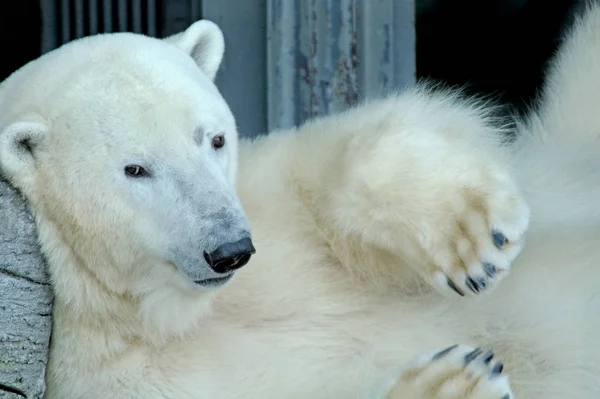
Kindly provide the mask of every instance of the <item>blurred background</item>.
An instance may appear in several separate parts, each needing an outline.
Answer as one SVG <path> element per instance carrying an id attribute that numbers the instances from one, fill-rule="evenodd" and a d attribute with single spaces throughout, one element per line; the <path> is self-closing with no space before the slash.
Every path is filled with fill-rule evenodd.
<path id="1" fill-rule="evenodd" d="M 183 30 L 194 21 L 203 18 L 211 19 L 220 25 L 224 32 L 227 47 L 223 66 L 217 78 L 217 83 L 236 116 L 241 135 L 250 136 L 299 124 L 311 117 L 343 109 L 364 98 L 402 89 L 422 78 L 431 78 L 453 85 L 467 86 L 468 92 L 491 95 L 506 105 L 506 112 L 526 113 L 543 81 L 545 65 L 556 49 L 561 35 L 569 27 L 577 10 L 586 0 L 24 0 L 14 1 L 4 0 L 0 10 L 1 80 L 27 62 L 69 41 L 91 34 L 107 32 L 128 31 L 163 37 Z"/>

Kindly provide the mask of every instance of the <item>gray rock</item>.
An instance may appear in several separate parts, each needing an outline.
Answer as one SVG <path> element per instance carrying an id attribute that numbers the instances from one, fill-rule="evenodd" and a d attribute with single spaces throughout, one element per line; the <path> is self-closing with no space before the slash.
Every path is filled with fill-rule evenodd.
<path id="1" fill-rule="evenodd" d="M 31 399 L 43 398 L 45 387 L 44 377 L 47 361 L 51 324 L 52 293 L 43 258 L 40 254 L 34 221 L 22 197 L 5 182 L 0 179 L 0 399 L 15 399 L 23 396 L 9 391 L 18 392 Z"/>

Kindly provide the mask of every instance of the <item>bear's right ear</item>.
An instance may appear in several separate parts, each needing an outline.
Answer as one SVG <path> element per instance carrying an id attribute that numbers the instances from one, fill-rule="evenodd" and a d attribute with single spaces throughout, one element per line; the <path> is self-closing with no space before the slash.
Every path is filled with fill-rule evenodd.
<path id="1" fill-rule="evenodd" d="M 0 132 L 0 173 L 14 185 L 18 188 L 24 190 L 28 189 L 32 183 L 35 175 L 36 163 L 35 157 L 36 151 L 43 142 L 45 138 L 48 129 L 46 125 L 40 122 L 30 121 L 20 121 L 10 125 Z"/>
<path id="2" fill-rule="evenodd" d="M 225 46 L 225 43 L 222 31 L 215 23 L 208 20 L 201 20 L 192 24 L 189 28 L 182 32 L 165 38 L 165 41 L 176 46 L 191 56 L 195 61 L 203 72 L 212 80 L 214 80 L 223 58 Z"/>

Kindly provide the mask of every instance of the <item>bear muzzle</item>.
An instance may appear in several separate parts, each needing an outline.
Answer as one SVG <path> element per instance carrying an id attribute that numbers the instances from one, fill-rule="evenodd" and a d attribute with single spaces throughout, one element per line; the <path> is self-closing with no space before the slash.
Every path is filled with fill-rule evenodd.
<path id="1" fill-rule="evenodd" d="M 229 242 L 222 244 L 210 253 L 204 251 L 204 258 L 213 271 L 218 274 L 228 274 L 239 269 L 247 264 L 252 256 L 256 251 L 250 237 L 246 237 L 234 242 Z"/>

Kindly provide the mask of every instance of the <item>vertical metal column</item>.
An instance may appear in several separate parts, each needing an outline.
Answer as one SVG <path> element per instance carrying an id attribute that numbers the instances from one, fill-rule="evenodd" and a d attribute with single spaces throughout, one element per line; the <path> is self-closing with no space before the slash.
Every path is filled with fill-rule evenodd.
<path id="1" fill-rule="evenodd" d="M 75 36 L 80 37 L 84 36 L 84 32 L 85 22 L 86 17 L 84 7 L 84 0 L 74 0 L 75 27 Z"/>
<path id="2" fill-rule="evenodd" d="M 112 7 L 112 0 L 102 0 L 103 10 L 103 24 L 104 32 L 111 32 L 113 31 L 113 27 L 112 14 L 113 14 Z"/>
<path id="3" fill-rule="evenodd" d="M 315 116 L 343 110 L 365 97 L 378 95 L 415 84 L 414 0 L 274 0 L 243 2 L 232 0 L 202 0 L 203 17 L 216 21 L 224 32 L 226 40 L 225 60 L 217 79 L 217 83 L 236 116 L 242 134 L 252 136 L 266 131 L 298 125 Z"/>
<path id="4" fill-rule="evenodd" d="M 393 90 L 397 90 L 414 84 L 416 77 L 415 20 L 414 11 L 414 0 L 380 0 L 375 3 L 368 0 L 360 0 L 357 16 L 358 24 L 358 54 L 360 61 L 360 66 L 358 70 L 359 88 L 362 97 L 369 97 L 378 96 Z"/>
<path id="5" fill-rule="evenodd" d="M 343 110 L 355 104 L 362 98 L 405 87 L 414 83 L 415 71 L 414 6 L 413 0 L 267 0 L 267 36 L 268 126 L 270 130 L 294 126 L 316 116 Z"/>
<path id="6" fill-rule="evenodd" d="M 58 46 L 58 37 L 59 27 L 56 1 L 42 0 L 40 2 L 40 8 L 42 20 L 41 39 L 41 53 L 43 54 L 52 50 Z"/>
<path id="7" fill-rule="evenodd" d="M 162 32 L 158 32 L 162 36 L 168 36 L 177 33 L 186 29 L 192 22 L 190 10 L 190 3 L 199 0 L 163 0 L 162 9 L 160 10 L 162 23 Z"/>
<path id="8" fill-rule="evenodd" d="M 358 99 L 357 72 L 358 67 L 357 46 L 356 0 L 317 0 L 303 1 L 269 0 L 268 5 L 268 77 L 269 81 L 268 102 L 269 106 L 268 125 L 271 130 L 295 126 L 313 117 L 343 110 L 357 103 Z"/>
<path id="9" fill-rule="evenodd" d="M 267 131 L 266 120 L 267 116 L 266 35 L 265 26 L 266 22 L 265 1 L 261 0 L 243 1 L 237 0 L 203 0 L 202 5 L 202 17 L 211 20 L 219 25 L 224 34 L 226 43 L 224 60 L 216 79 L 217 86 L 228 103 L 236 119 L 240 134 L 244 136 L 254 136 Z"/>
<path id="10" fill-rule="evenodd" d="M 61 15 L 62 19 L 61 20 L 61 44 L 67 43 L 70 39 L 70 30 L 71 24 L 70 7 L 69 0 L 60 0 L 61 6 Z"/>
<path id="11" fill-rule="evenodd" d="M 267 99 L 268 108 L 267 122 L 268 130 L 289 127 L 301 123 L 303 115 L 301 100 L 301 81 L 298 69 L 304 66 L 305 74 L 308 67 L 306 57 L 300 53 L 301 41 L 301 21 L 300 8 L 298 2 L 294 0 L 268 0 L 267 5 L 267 80 L 268 84 Z"/>
<path id="12" fill-rule="evenodd" d="M 130 9 L 132 16 L 132 24 L 131 31 L 137 33 L 143 33 L 142 26 L 142 0 L 132 0 Z"/>
<path id="13" fill-rule="evenodd" d="M 126 31 L 127 29 L 127 0 L 118 0 L 118 31 Z"/>
<path id="14" fill-rule="evenodd" d="M 157 23 L 157 7 L 156 0 L 147 0 L 147 12 L 148 30 L 147 35 L 154 37 L 158 34 Z"/>

